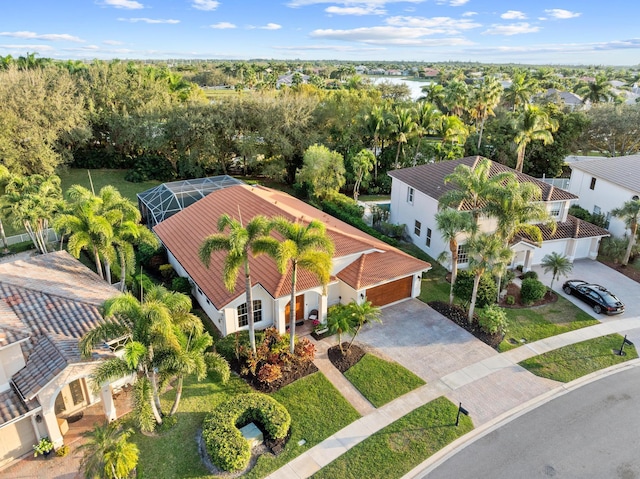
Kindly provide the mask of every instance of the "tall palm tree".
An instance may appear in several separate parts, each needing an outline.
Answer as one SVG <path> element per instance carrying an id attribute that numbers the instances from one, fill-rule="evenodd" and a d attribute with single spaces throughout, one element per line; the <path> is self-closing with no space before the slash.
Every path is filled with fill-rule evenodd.
<path id="1" fill-rule="evenodd" d="M 557 252 L 553 252 L 542 257 L 541 265 L 545 273 L 552 272 L 552 277 L 550 287 L 551 291 L 553 288 L 554 279 L 559 279 L 560 275 L 567 276 L 572 269 L 573 265 L 569 259 L 564 255 L 558 254 Z"/>
<path id="2" fill-rule="evenodd" d="M 444 88 L 444 96 L 442 101 L 443 105 L 449 113 L 458 117 L 458 118 L 462 118 L 466 110 L 469 98 L 469 94 L 467 84 L 462 80 L 454 79 L 446 84 Z"/>
<path id="3" fill-rule="evenodd" d="M 279 243 L 275 257 L 279 271 L 284 274 L 289 265 L 291 269 L 290 328 L 290 351 L 293 355 L 295 346 L 296 300 L 297 274 L 299 268 L 309 271 L 320 280 L 324 289 L 329 282 L 332 266 L 332 259 L 334 248 L 332 240 L 327 236 L 324 224 L 317 220 L 313 220 L 307 224 L 299 222 L 292 222 L 281 216 L 272 220 L 271 225 L 282 237 L 282 241 Z"/>
<path id="4" fill-rule="evenodd" d="M 470 111 L 471 117 L 476 121 L 476 128 L 479 132 L 477 148 L 480 149 L 485 123 L 490 116 L 495 116 L 494 110 L 499 103 L 504 89 L 495 76 L 490 76 L 486 75 L 483 79 L 479 86 L 473 91 L 470 101 Z"/>
<path id="5" fill-rule="evenodd" d="M 122 429 L 118 423 L 109 423 L 102 425 L 96 424 L 94 429 L 83 433 L 86 441 L 77 448 L 83 453 L 80 465 L 86 479 L 117 479 L 129 477 L 130 473 L 137 467 L 139 452 L 138 447 L 133 443 L 128 442 L 128 438 L 132 435 L 133 431 L 129 429 Z"/>
<path id="6" fill-rule="evenodd" d="M 485 158 L 479 158 L 472 167 L 462 164 L 457 165 L 452 173 L 446 176 L 444 180 L 445 184 L 452 183 L 458 188 L 447 191 L 440 199 L 439 202 L 441 208 L 450 207 L 458 209 L 462 208 L 470 210 L 476 224 L 477 224 L 480 214 L 486 207 L 487 197 L 499 185 L 511 177 L 515 178 L 515 174 L 508 172 L 500 172 L 490 176 L 492 162 Z"/>
<path id="7" fill-rule="evenodd" d="M 541 107 L 533 105 L 527 105 L 518 118 L 516 126 L 516 134 L 514 141 L 517 147 L 517 155 L 516 170 L 522 173 L 523 169 L 525 150 L 528 144 L 535 140 L 541 140 L 546 145 L 554 142 L 552 131 L 556 131 L 558 127 L 558 122 L 547 114 Z"/>
<path id="8" fill-rule="evenodd" d="M 469 212 L 465 212 L 450 208 L 445 208 L 436 214 L 435 218 L 438 230 L 445 241 L 449 242 L 451 271 L 449 304 L 453 304 L 454 299 L 453 288 L 457 276 L 458 264 L 458 236 L 462 234 L 474 234 L 477 230 L 477 225 L 472 216 Z"/>
<path id="9" fill-rule="evenodd" d="M 186 295 L 168 291 L 159 285 L 147 290 L 142 303 L 129 293 L 116 297 L 105 302 L 104 313 L 106 321 L 86 333 L 80 340 L 80 347 L 83 357 L 89 357 L 94 346 L 113 340 L 129 338 L 122 357 L 113 357 L 99 364 L 92 375 L 95 384 L 99 385 L 132 373 L 137 373 L 139 377 L 136 386 L 139 393 L 135 400 L 135 416 L 142 430 L 152 431 L 156 425 L 163 423 L 159 397 L 158 379 L 161 365 L 156 355 L 157 350 L 165 351 L 169 349 L 179 352 L 180 346 L 177 331 L 201 331 L 202 325 L 198 317 L 190 313 L 192 300 Z M 147 411 L 151 412 L 151 417 L 147 416 Z"/>
<path id="10" fill-rule="evenodd" d="M 503 98 L 508 104 L 512 105 L 512 111 L 514 111 L 520 106 L 524 107 L 530 103 L 533 96 L 539 90 L 535 79 L 530 77 L 524 72 L 518 72 L 513 75 L 512 84 L 504 90 Z"/>
<path id="11" fill-rule="evenodd" d="M 631 200 L 624 203 L 622 207 L 612 210 L 611 214 L 623 220 L 630 231 L 629 240 L 622 264 L 624 266 L 628 265 L 632 249 L 635 244 L 638 232 L 638 225 L 640 221 L 640 200 Z"/>
<path id="12" fill-rule="evenodd" d="M 413 160 L 413 166 L 415 166 L 417 161 L 417 156 L 419 152 L 421 142 L 423 137 L 433 134 L 437 125 L 439 124 L 441 113 L 434 104 L 423 101 L 419 101 L 414 110 L 416 122 L 416 126 L 415 130 L 418 137 L 418 141 L 416 147 Z"/>
<path id="13" fill-rule="evenodd" d="M 399 157 L 404 145 L 408 142 L 410 136 L 414 131 L 416 127 L 416 124 L 413 118 L 413 114 L 409 108 L 404 108 L 396 106 L 390 119 L 390 125 L 389 125 L 397 143 L 397 150 L 395 160 L 395 168 L 400 168 Z"/>
<path id="14" fill-rule="evenodd" d="M 482 276 L 487 272 L 493 273 L 496 269 L 500 269 L 504 265 L 508 264 L 513 255 L 512 251 L 504 242 L 501 238 L 495 235 L 487 234 L 480 234 L 471 238 L 467 244 L 469 253 L 469 269 L 474 275 L 473 287 L 468 316 L 469 323 L 472 323 L 479 285 Z"/>
<path id="15" fill-rule="evenodd" d="M 614 93 L 612 91 L 612 86 L 605 75 L 597 75 L 594 82 L 585 82 L 578 88 L 577 93 L 582 99 L 582 103 L 590 102 L 596 104 L 609 101 L 615 97 Z"/>
<path id="16" fill-rule="evenodd" d="M 277 245 L 277 241 L 268 236 L 270 224 L 264 216 L 254 216 L 244 228 L 241 220 L 232 219 L 228 214 L 223 214 L 218 220 L 217 228 L 220 233 L 211 235 L 204 239 L 199 248 L 199 258 L 208 269 L 211 262 L 212 253 L 219 251 L 227 252 L 224 262 L 223 273 L 223 281 L 227 289 L 232 293 L 235 289 L 240 268 L 244 268 L 245 290 L 250 341 L 252 352 L 256 353 L 253 303 L 252 294 L 252 284 L 250 272 L 250 254 L 256 255 L 266 253 L 273 253 Z M 229 234 L 222 233 L 228 228 Z"/>

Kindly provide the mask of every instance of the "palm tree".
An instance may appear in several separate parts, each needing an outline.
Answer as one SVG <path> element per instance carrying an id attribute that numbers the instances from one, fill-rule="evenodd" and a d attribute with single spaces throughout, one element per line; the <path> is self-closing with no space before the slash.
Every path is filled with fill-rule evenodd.
<path id="1" fill-rule="evenodd" d="M 380 317 L 381 311 L 379 307 L 373 305 L 372 301 L 365 301 L 359 304 L 354 301 L 347 305 L 347 312 L 349 316 L 352 327 L 352 338 L 347 348 L 346 354 L 349 352 L 355 340 L 365 323 L 370 322 L 374 322 L 383 323 Z"/>
<path id="2" fill-rule="evenodd" d="M 447 191 L 440 199 L 439 202 L 441 208 L 448 207 L 459 209 L 463 208 L 471 211 L 475 223 L 478 223 L 479 215 L 485 209 L 487 196 L 493 192 L 497 186 L 503 183 L 509 178 L 516 177 L 512 172 L 502 172 L 490 175 L 491 166 L 492 164 L 490 160 L 478 157 L 478 159 L 472 167 L 462 164 L 457 165 L 452 173 L 446 176 L 444 180 L 445 184 L 452 183 L 458 188 Z"/>
<path id="3" fill-rule="evenodd" d="M 547 114 L 543 109 L 538 106 L 532 105 L 527 105 L 517 120 L 516 131 L 516 135 L 514 141 L 517 147 L 517 155 L 516 170 L 522 173 L 523 169 L 525 150 L 527 145 L 534 140 L 541 140 L 546 145 L 554 142 L 552 131 L 556 131 L 558 127 L 558 122 Z"/>
<path id="4" fill-rule="evenodd" d="M 394 135 L 397 145 L 397 149 L 395 161 L 395 168 L 400 168 L 399 159 L 400 153 L 403 148 L 403 145 L 407 143 L 411 133 L 415 130 L 416 126 L 411 110 L 407 108 L 396 107 L 393 111 L 393 114 L 390 119 L 390 128 Z"/>
<path id="5" fill-rule="evenodd" d="M 130 292 L 104 302 L 104 314 L 106 321 L 89 331 L 81 338 L 80 347 L 83 357 L 89 357 L 94 346 L 116 339 L 129 339 L 124 348 L 124 356 L 107 359 L 97 367 L 92 375 L 94 382 L 97 386 L 132 373 L 137 373 L 139 377 L 136 386 L 135 415 L 142 430 L 150 431 L 154 429 L 156 424 L 162 424 L 162 416 L 159 397 L 158 376 L 160 372 L 160 360 L 156 356 L 155 351 L 180 350 L 178 331 L 201 331 L 202 325 L 198 317 L 190 313 L 191 309 L 191 299 L 186 295 L 168 291 L 159 285 L 147 291 L 141 304 Z"/>
<path id="6" fill-rule="evenodd" d="M 536 80 L 529 77 L 525 72 L 519 72 L 513 75 L 512 84 L 504 90 L 504 98 L 506 102 L 512 106 L 512 111 L 516 111 L 519 105 L 525 106 L 529 104 L 534 94 L 537 92 L 538 88 Z"/>
<path id="7" fill-rule="evenodd" d="M 487 234 L 480 234 L 471 238 L 467 244 L 469 253 L 469 269 L 474 275 L 473 287 L 468 316 L 469 323 L 473 323 L 473 317 L 479 284 L 481 279 L 485 272 L 493 273 L 496 269 L 500 269 L 512 259 L 513 252 L 499 236 Z"/>
<path id="8" fill-rule="evenodd" d="M 640 221 L 640 200 L 635 199 L 625 202 L 622 207 L 612 210 L 611 214 L 623 220 L 630 231 L 629 240 L 622 264 L 624 266 L 628 265 L 632 249 L 635 244 L 638 231 L 638 225 Z"/>
<path id="9" fill-rule="evenodd" d="M 595 81 L 585 83 L 578 88 L 577 93 L 582 98 L 582 102 L 585 103 L 589 101 L 593 104 L 597 104 L 603 102 L 607 102 L 615 96 L 612 91 L 612 86 L 605 75 L 597 75 Z"/>
<path id="10" fill-rule="evenodd" d="M 567 276 L 572 269 L 573 265 L 569 259 L 565 255 L 561 255 L 556 252 L 545 255 L 542 259 L 541 264 L 545 273 L 552 271 L 552 276 L 550 288 L 552 291 L 554 280 L 560 278 L 560 275 Z"/>
<path id="11" fill-rule="evenodd" d="M 217 228 L 220 233 L 211 235 L 205 238 L 199 247 L 199 257 L 204 265 L 209 269 L 212 253 L 219 251 L 226 251 L 223 270 L 223 281 L 227 289 L 232 293 L 235 289 L 240 268 L 244 267 L 245 290 L 250 341 L 252 352 L 256 353 L 252 291 L 249 256 L 273 252 L 277 246 L 276 240 L 268 236 L 269 222 L 264 216 L 254 216 L 244 228 L 242 222 L 231 218 L 228 214 L 223 214 L 218 220 Z M 229 227 L 229 234 L 222 234 Z"/>
<path id="12" fill-rule="evenodd" d="M 456 116 L 442 115 L 435 126 L 435 135 L 441 138 L 441 142 L 437 146 L 438 155 L 435 161 L 441 161 L 460 157 L 464 150 L 463 147 L 469 134 L 469 130 L 462 120 Z"/>
<path id="13" fill-rule="evenodd" d="M 485 123 L 490 116 L 495 116 L 494 110 L 499 103 L 503 91 L 503 87 L 494 76 L 485 76 L 479 86 L 473 92 L 470 102 L 470 112 L 471 116 L 476 122 L 476 128 L 479 132 L 477 148 L 480 149 Z"/>
<path id="14" fill-rule="evenodd" d="M 338 334 L 338 345 L 342 355 L 346 355 L 347 351 L 343 348 L 342 335 L 350 333 L 354 330 L 354 324 L 348 310 L 348 306 L 344 306 L 338 311 L 328 316 L 327 321 L 327 326 L 331 334 Z"/>
<path id="15" fill-rule="evenodd" d="M 447 83 L 447 84 L 444 88 L 444 96 L 442 101 L 443 105 L 449 113 L 460 118 L 462 117 L 466 110 L 469 97 L 468 87 L 463 80 L 455 79 Z"/>
<path id="16" fill-rule="evenodd" d="M 306 224 L 297 221 L 292 222 L 281 216 L 272 220 L 271 225 L 282 237 L 275 256 L 279 271 L 284 274 L 289 264 L 291 269 L 290 329 L 290 351 L 293 355 L 295 346 L 296 298 L 297 274 L 299 268 L 307 270 L 319 279 L 324 289 L 328 283 L 331 272 L 334 247 L 332 240 L 327 236 L 324 224 L 317 220 L 313 220 Z"/>
<path id="17" fill-rule="evenodd" d="M 436 127 L 439 124 L 441 113 L 434 104 L 422 101 L 417 104 L 414 111 L 416 120 L 416 133 L 418 137 L 418 140 L 413 160 L 413 166 L 415 166 L 417 162 L 417 156 L 419 152 L 421 141 L 423 137 L 433 134 Z"/>
<path id="18" fill-rule="evenodd" d="M 450 208 L 445 208 L 436 214 L 435 218 L 438 230 L 445 241 L 449 242 L 451 271 L 449 304 L 453 304 L 454 299 L 453 288 L 457 276 L 458 254 L 458 243 L 457 239 L 459 234 L 474 234 L 477 230 L 477 225 L 472 216 L 469 212 L 465 212 Z"/>
<path id="19" fill-rule="evenodd" d="M 133 431 L 129 429 L 123 429 L 116 422 L 102 425 L 96 425 L 94 429 L 83 434 L 87 440 L 77 448 L 84 453 L 80 465 L 86 479 L 117 479 L 129 477 L 130 473 L 136 468 L 139 454 L 138 447 L 133 443 L 128 442 L 128 438 L 132 435 Z"/>

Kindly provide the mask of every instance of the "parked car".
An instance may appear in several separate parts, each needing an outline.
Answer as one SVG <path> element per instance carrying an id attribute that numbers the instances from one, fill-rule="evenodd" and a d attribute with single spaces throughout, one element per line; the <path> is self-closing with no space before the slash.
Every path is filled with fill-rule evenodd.
<path id="1" fill-rule="evenodd" d="M 595 312 L 599 314 L 603 313 L 611 315 L 623 313 L 625 308 L 623 303 L 612 293 L 603 286 L 586 282 L 582 280 L 569 280 L 564 283 L 563 290 L 567 295 L 573 295 L 592 306 Z"/>

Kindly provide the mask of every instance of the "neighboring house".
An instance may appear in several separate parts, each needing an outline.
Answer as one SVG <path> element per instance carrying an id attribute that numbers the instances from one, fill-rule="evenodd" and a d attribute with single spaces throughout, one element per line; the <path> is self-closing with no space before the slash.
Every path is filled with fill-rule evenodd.
<path id="1" fill-rule="evenodd" d="M 572 156 L 565 159 L 571 169 L 569 191 L 579 197 L 578 204 L 592 213 L 604 215 L 609 222 L 608 229 L 613 236 L 622 237 L 628 232 L 624 220 L 614 217 L 609 213 L 614 209 L 622 207 L 624 203 L 640 197 L 640 155 L 629 155 L 627 156 L 609 158 L 605 157 Z"/>
<path id="2" fill-rule="evenodd" d="M 230 292 L 223 286 L 222 269 L 226 252 L 215 253 L 208 270 L 199 260 L 198 251 L 201 244 L 208 235 L 217 233 L 217 220 L 224 213 L 247 221 L 257 215 L 269 217 L 283 216 L 289 220 L 307 223 L 314 218 L 324 223 L 335 246 L 331 279 L 325 294 L 317 279 L 307 271 L 298 271 L 295 307 L 296 320 L 302 321 L 316 310 L 320 319 L 325 319 L 328 306 L 353 301 L 361 302 L 367 299 L 380 306 L 415 297 L 420 293 L 422 271 L 430 270 L 430 264 L 414 258 L 311 206 L 284 193 L 260 186 L 236 185 L 212 192 L 204 198 L 156 226 L 154 230 L 166 248 L 170 262 L 180 276 L 187 277 L 192 284 L 194 297 L 223 336 L 248 327 L 243 274 L 239 275 L 234 292 Z M 290 308 L 291 270 L 280 275 L 273 259 L 264 255 L 250 260 L 254 306 L 254 318 L 257 329 L 274 326 L 282 333 L 287 329 Z"/>
<path id="3" fill-rule="evenodd" d="M 98 393 L 93 390 L 89 377 L 98 362 L 114 354 L 108 345 L 96 349 L 90 359 L 81 358 L 78 343 L 82 335 L 102 322 L 100 308 L 104 301 L 120 293 L 63 250 L 23 260 L 0 264 L 0 468 L 27 453 L 33 453 L 32 447 L 42 436 L 49 436 L 56 448 L 62 446 L 68 427 L 66 418 L 79 413 L 91 405 L 101 402 L 106 419 L 113 420 L 117 417 L 111 388 L 119 387 L 130 378 L 104 385 Z"/>
<path id="4" fill-rule="evenodd" d="M 279 88 L 283 86 L 292 87 L 294 84 L 294 76 L 299 75 L 301 82 L 305 84 L 309 82 L 310 77 L 308 75 L 302 74 L 298 72 L 294 72 L 288 74 L 279 76 L 276 82 L 276 88 L 280 89 Z"/>
<path id="5" fill-rule="evenodd" d="M 567 91 L 563 91 L 552 88 L 546 90 L 544 96 L 552 100 L 561 102 L 572 110 L 578 109 L 584 107 L 585 105 L 582 100 L 579 96 L 573 93 Z M 587 104 L 591 103 L 587 101 Z"/>
<path id="6" fill-rule="evenodd" d="M 453 172 L 456 166 L 463 164 L 473 168 L 482 158 L 477 156 L 391 171 L 387 172 L 392 179 L 390 222 L 397 224 L 405 224 L 414 243 L 433 258 L 437 258 L 442 252 L 449 252 L 449 243 L 445 242 L 437 229 L 435 217 L 438 211 L 439 200 L 444 193 L 457 187 L 453 184 L 444 182 L 446 176 Z M 544 237 L 541 246 L 524 237 L 516 237 L 511 245 L 514 255 L 511 267 L 522 265 L 525 271 L 540 263 L 545 255 L 554 252 L 565 255 L 572 261 L 576 259 L 585 258 L 595 259 L 597 255 L 600 239 L 610 234 L 605 230 L 567 214 L 571 202 L 577 199 L 575 195 L 514 170 L 499 163 L 492 162 L 490 175 L 505 171 L 514 172 L 520 182 L 531 182 L 539 186 L 542 192 L 542 199 L 547 206 L 547 210 L 557 223 L 557 230 L 554 235 L 543 225 L 539 226 Z M 466 239 L 462 235 L 459 239 L 459 268 L 465 268 L 469 259 L 466 248 Z M 480 218 L 480 231 L 490 233 L 496 230 L 496 222 L 492 218 Z"/>

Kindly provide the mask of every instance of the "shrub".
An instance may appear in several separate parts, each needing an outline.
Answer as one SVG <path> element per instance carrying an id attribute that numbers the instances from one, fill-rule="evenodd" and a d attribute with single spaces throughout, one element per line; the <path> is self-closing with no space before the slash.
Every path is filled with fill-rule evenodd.
<path id="1" fill-rule="evenodd" d="M 207 352 L 204 356 L 208 375 L 213 381 L 223 383 L 221 384 L 226 384 L 230 378 L 231 370 L 228 361 L 218 353 Z"/>
<path id="2" fill-rule="evenodd" d="M 503 277 L 502 284 L 503 289 L 512 282 L 515 277 L 515 272 L 512 270 L 507 270 Z"/>
<path id="3" fill-rule="evenodd" d="M 521 276 L 521 279 L 526 279 L 530 278 L 538 280 L 538 276 L 537 272 L 533 271 L 528 271 Z"/>
<path id="4" fill-rule="evenodd" d="M 173 428 L 176 425 L 177 421 L 177 416 L 173 415 L 168 415 L 170 416 L 164 416 L 162 422 L 158 427 L 158 431 L 162 433 L 166 432 Z"/>
<path id="5" fill-rule="evenodd" d="M 249 443 L 243 437 L 238 428 L 252 422 L 258 422 L 269 439 L 276 439 L 285 438 L 291 425 L 291 418 L 286 408 L 274 399 L 264 394 L 258 393 L 250 393 L 236 396 L 218 406 L 204 419 L 202 435 L 205 445 L 213 463 L 218 467 L 226 471 L 238 471 L 247 467 L 251 454 Z"/>
<path id="6" fill-rule="evenodd" d="M 171 285 L 171 290 L 185 294 L 190 294 L 192 289 L 188 279 L 184 277 L 178 277 L 173 278 Z"/>
<path id="7" fill-rule="evenodd" d="M 493 278 L 490 274 L 486 273 L 481 278 L 478 288 L 476 303 L 476 308 L 481 308 L 485 306 L 496 302 L 497 292 L 497 286 Z M 467 305 L 470 303 L 473 289 L 474 274 L 466 270 L 459 271 L 453 288 L 454 296 Z"/>
<path id="8" fill-rule="evenodd" d="M 527 278 L 522 281 L 521 292 L 521 299 L 524 304 L 530 304 L 535 302 L 541 299 L 545 296 L 547 289 L 545 285 L 536 279 L 532 278 Z"/>
<path id="9" fill-rule="evenodd" d="M 514 305 L 515 303 L 515 297 L 512 295 L 507 295 L 505 299 L 507 305 Z"/>
<path id="10" fill-rule="evenodd" d="M 56 456 L 61 457 L 65 457 L 69 454 L 70 450 L 69 446 L 68 445 L 64 445 L 62 446 L 56 450 Z"/>
<path id="11" fill-rule="evenodd" d="M 174 278 L 176 274 L 174 269 L 172 265 L 168 263 L 160 265 L 158 269 L 162 277 L 165 281 L 170 280 Z"/>
<path id="12" fill-rule="evenodd" d="M 482 308 L 478 311 L 478 323 L 483 331 L 489 334 L 498 334 L 502 335 L 506 334 L 508 325 L 507 316 L 505 310 L 494 304 L 488 305 Z"/>

